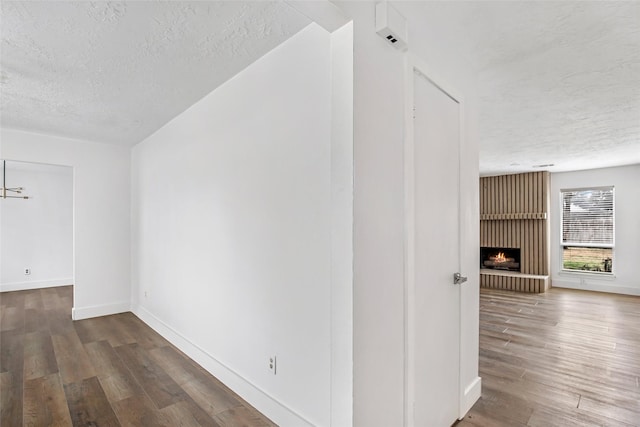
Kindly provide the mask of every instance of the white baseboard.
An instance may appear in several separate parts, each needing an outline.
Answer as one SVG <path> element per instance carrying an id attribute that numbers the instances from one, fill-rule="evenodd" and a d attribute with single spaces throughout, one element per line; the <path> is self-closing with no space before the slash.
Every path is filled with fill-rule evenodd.
<path id="1" fill-rule="evenodd" d="M 481 396 L 481 377 L 476 377 L 465 389 L 464 393 L 461 399 L 460 412 L 459 420 L 463 419 L 466 414 Z"/>
<path id="2" fill-rule="evenodd" d="M 138 305 L 131 308 L 132 312 L 145 323 L 187 355 L 262 413 L 277 424 L 283 426 L 312 427 L 313 424 L 268 394 L 227 366 L 221 363 L 210 354 L 175 330 L 143 307 Z"/>
<path id="3" fill-rule="evenodd" d="M 592 291 L 610 293 L 629 295 L 640 296 L 640 288 L 604 284 L 589 282 L 581 283 L 557 280 L 552 280 L 552 287 L 563 288 Z"/>
<path id="4" fill-rule="evenodd" d="M 72 320 L 81 320 L 90 318 L 103 316 L 127 312 L 131 310 L 131 305 L 129 301 L 95 306 L 81 307 L 76 307 L 72 308 Z"/>
<path id="5" fill-rule="evenodd" d="M 59 279 L 36 281 L 27 281 L 21 282 L 1 283 L 0 285 L 0 292 L 5 292 L 27 290 L 71 285 L 74 283 L 73 278 L 62 278 L 64 279 Z"/>

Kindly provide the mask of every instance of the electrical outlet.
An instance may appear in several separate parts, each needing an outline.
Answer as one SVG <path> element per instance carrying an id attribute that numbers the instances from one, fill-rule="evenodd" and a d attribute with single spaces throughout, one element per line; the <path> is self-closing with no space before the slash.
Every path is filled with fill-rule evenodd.
<path id="1" fill-rule="evenodd" d="M 30 275 L 31 273 L 31 272 L 30 268 L 25 268 L 24 273 L 26 275 Z"/>
<path id="2" fill-rule="evenodd" d="M 269 359 L 269 369 L 275 376 L 277 372 L 277 360 L 276 356 L 271 356 Z"/>
<path id="3" fill-rule="evenodd" d="M 147 298 L 148 296 L 148 291 L 145 290 L 144 293 L 144 297 Z"/>

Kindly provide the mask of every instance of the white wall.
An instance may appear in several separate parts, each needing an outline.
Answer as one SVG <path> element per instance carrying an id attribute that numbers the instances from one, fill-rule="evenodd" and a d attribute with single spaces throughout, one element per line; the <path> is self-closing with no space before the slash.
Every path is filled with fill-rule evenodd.
<path id="1" fill-rule="evenodd" d="M 351 162 L 346 163 L 338 174 L 332 168 L 333 162 L 341 163 L 332 148 L 331 39 L 328 32 L 312 24 L 215 90 L 133 149 L 132 159 L 133 303 L 137 314 L 272 419 L 283 426 L 330 425 L 331 371 L 331 275 L 346 266 L 333 256 L 336 240 L 331 238 L 335 227 L 350 234 Z M 350 280 L 349 234 L 340 238 L 347 268 L 346 277 Z M 268 371 L 268 358 L 277 355 L 277 376 Z M 342 216 L 336 206 L 348 208 Z"/>
<path id="2" fill-rule="evenodd" d="M 76 140 L 7 129 L 2 129 L 0 136 L 3 158 L 12 160 L 70 166 L 74 169 L 74 274 L 75 280 L 73 317 L 78 319 L 128 311 L 130 304 L 130 148 Z"/>
<path id="3" fill-rule="evenodd" d="M 282 416 L 281 425 L 328 424 L 332 368 L 330 360 L 331 300 L 328 283 L 332 274 L 331 221 L 330 80 L 327 35 L 306 29 L 210 94 L 133 150 L 132 199 L 132 296 L 135 312 L 226 382 L 243 389 L 238 391 L 264 411 Z M 375 34 L 374 2 L 336 2 L 354 21 L 354 154 L 355 160 L 354 193 L 354 426 L 402 426 L 404 385 L 404 170 L 403 147 L 404 121 L 404 56 Z M 462 392 L 477 385 L 478 349 L 478 157 L 472 75 L 462 58 L 456 58 L 455 37 L 439 2 L 406 2 L 398 6 L 409 21 L 411 49 L 466 97 L 465 127 L 467 144 L 462 154 L 463 271 L 470 279 L 462 294 Z M 12 151 L 31 161 L 52 149 L 31 142 L 25 149 L 13 143 Z M 71 162 L 40 160 L 76 166 L 76 206 L 80 201 L 78 187 L 87 172 Z M 272 377 L 265 366 L 268 355 L 278 354 L 278 375 Z M 76 253 L 89 251 L 86 245 L 79 245 L 76 237 Z M 60 156 L 78 148 L 54 150 Z M 80 282 L 77 257 L 75 278 Z"/>
<path id="4" fill-rule="evenodd" d="M 640 259 L 640 165 L 627 166 L 551 174 L 551 223 L 551 264 L 552 286 L 636 295 L 640 295 L 640 279 L 638 275 L 638 263 Z M 615 186 L 615 227 L 614 276 L 590 273 L 574 273 L 562 271 L 561 255 L 560 190 L 565 189 L 602 186 Z"/>
<path id="5" fill-rule="evenodd" d="M 0 200 L 0 255 L 0 291 L 11 291 L 73 284 L 73 168 L 58 166 L 8 161 L 6 165 L 7 187 L 25 187 L 23 194 L 29 196 L 28 200 L 7 198 Z M 31 275 L 25 275 L 25 268 L 31 269 Z"/>
<path id="6" fill-rule="evenodd" d="M 404 170 L 403 147 L 404 123 L 404 55 L 390 47 L 375 31 L 375 2 L 336 2 L 354 21 L 354 154 L 355 161 L 354 208 L 354 425 L 371 427 L 401 426 L 404 416 L 404 235 Z M 465 130 L 467 143 L 462 151 L 461 168 L 463 172 L 461 186 L 463 271 L 470 279 L 462 289 L 461 381 L 462 385 L 461 408 L 463 413 L 479 394 L 478 367 L 478 282 L 477 249 L 479 245 L 478 156 L 474 95 L 475 79 L 463 59 L 456 56 L 455 35 L 448 27 L 447 11 L 441 2 L 405 2 L 397 5 L 400 11 L 408 19 L 410 48 L 451 85 L 464 95 L 466 103 Z"/>

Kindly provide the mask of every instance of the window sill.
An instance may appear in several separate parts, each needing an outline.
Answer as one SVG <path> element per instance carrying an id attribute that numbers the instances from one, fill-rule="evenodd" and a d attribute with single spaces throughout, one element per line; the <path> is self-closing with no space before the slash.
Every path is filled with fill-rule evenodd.
<path id="1" fill-rule="evenodd" d="M 564 269 L 559 272 L 559 276 L 584 276 L 606 280 L 615 280 L 616 278 L 615 273 L 605 272 L 582 271 L 572 270 L 564 270 Z"/>

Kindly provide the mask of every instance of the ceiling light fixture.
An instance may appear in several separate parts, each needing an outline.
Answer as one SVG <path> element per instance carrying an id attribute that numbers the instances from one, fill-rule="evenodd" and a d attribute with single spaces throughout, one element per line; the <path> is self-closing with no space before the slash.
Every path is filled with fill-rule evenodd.
<path id="1" fill-rule="evenodd" d="M 540 168 L 551 167 L 555 165 L 553 164 L 541 164 L 537 165 L 533 165 L 532 167 L 535 168 Z"/>
<path id="2" fill-rule="evenodd" d="M 10 198 L 28 199 L 28 196 L 14 195 L 15 194 L 21 194 L 24 189 L 23 187 L 19 187 L 7 188 L 6 183 L 6 162 L 7 161 L 3 160 L 3 182 L 1 190 L 1 196 L 3 199 Z M 12 193 L 9 195 L 6 193 Z"/>

